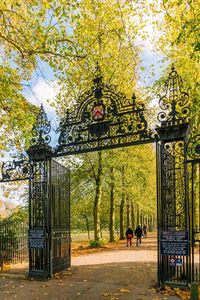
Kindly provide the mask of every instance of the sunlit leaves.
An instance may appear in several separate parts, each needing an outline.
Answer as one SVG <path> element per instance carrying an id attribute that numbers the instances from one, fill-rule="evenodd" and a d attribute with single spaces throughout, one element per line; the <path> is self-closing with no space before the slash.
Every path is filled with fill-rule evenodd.
<path id="1" fill-rule="evenodd" d="M 22 88 L 20 84 L 20 78 L 17 73 L 17 71 L 5 64 L 0 66 L 0 91 L 1 89 L 0 98 L 0 130 L 1 136 L 0 145 L 0 152 L 2 152 L 1 150 L 9 150 L 12 145 L 14 150 L 15 146 L 18 150 L 24 147 L 28 146 L 28 141 L 32 125 L 35 117 L 36 109 L 25 100 L 21 93 Z"/>

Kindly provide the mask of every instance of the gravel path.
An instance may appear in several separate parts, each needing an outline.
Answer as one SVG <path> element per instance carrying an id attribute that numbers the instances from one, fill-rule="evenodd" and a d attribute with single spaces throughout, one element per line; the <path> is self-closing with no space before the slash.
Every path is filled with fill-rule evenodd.
<path id="1" fill-rule="evenodd" d="M 156 236 L 152 234 L 149 238 L 143 239 L 141 247 L 132 246 L 127 248 L 124 241 L 117 244 L 115 248 L 109 248 L 97 253 L 81 255 L 72 258 L 72 265 L 71 269 L 55 277 L 51 280 L 41 281 L 23 279 L 11 272 L 9 277 L 0 275 L 0 299 L 5 300 L 23 299 L 24 300 L 57 300 L 55 299 L 64 300 L 157 300 L 161 299 L 178 300 L 178 297 L 161 294 L 157 293 L 154 288 L 156 281 L 157 272 L 156 255 Z"/>
<path id="2" fill-rule="evenodd" d="M 131 249 L 126 251 L 122 250 L 117 250 L 108 252 L 104 252 L 96 253 L 88 255 L 80 255 L 82 256 L 72 258 L 72 266 L 90 265 L 103 264 L 109 263 L 136 262 L 156 262 L 157 260 L 157 252 L 152 250 L 149 250 L 147 255 L 147 250 L 142 250 L 137 252 Z"/>
<path id="3" fill-rule="evenodd" d="M 114 249 L 108 249 L 108 250 L 88 255 L 81 255 L 77 257 L 72 257 L 72 265 L 76 266 L 87 265 L 103 264 L 110 263 L 135 262 L 152 262 L 156 263 L 157 261 L 156 233 L 152 233 L 154 234 L 150 234 L 150 238 L 142 239 L 142 243 L 139 248 L 135 246 L 135 240 L 133 241 L 133 245 L 130 247 L 126 247 L 125 241 L 120 242 L 118 246 Z"/>

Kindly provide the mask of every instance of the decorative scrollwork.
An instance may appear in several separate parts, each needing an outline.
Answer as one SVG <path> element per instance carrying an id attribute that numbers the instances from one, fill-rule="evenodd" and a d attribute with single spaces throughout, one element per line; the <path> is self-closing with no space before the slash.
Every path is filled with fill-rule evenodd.
<path id="1" fill-rule="evenodd" d="M 180 140 L 181 141 L 177 141 L 167 142 L 164 144 L 162 160 L 162 176 L 163 180 L 162 183 L 163 197 L 162 201 L 163 205 L 163 208 L 165 212 L 164 217 L 164 224 L 169 228 L 174 230 L 177 229 L 184 228 L 185 224 L 184 216 L 185 206 L 185 180 L 184 157 L 184 142 Z"/>
<path id="2" fill-rule="evenodd" d="M 93 81 L 93 85 L 91 89 L 79 97 L 78 105 L 73 112 L 68 111 L 64 119 L 60 123 L 58 130 L 59 133 L 58 146 L 55 150 L 55 154 L 73 153 L 93 150 L 98 149 L 103 149 L 117 147 L 117 145 L 121 146 L 129 144 L 144 142 L 146 140 L 151 141 L 155 140 L 148 129 L 148 125 L 145 116 L 145 106 L 141 103 L 136 103 L 136 98 L 134 94 L 132 99 L 127 99 L 125 95 L 117 91 L 116 86 L 103 83 L 103 77 L 99 66 L 97 64 L 96 75 Z"/>
<path id="3" fill-rule="evenodd" d="M 174 125 L 187 122 L 188 118 L 190 114 L 189 101 L 189 94 L 186 92 L 182 91 L 182 80 L 175 69 L 173 65 L 172 68 L 168 78 L 165 83 L 165 92 L 163 96 L 159 96 L 159 105 L 162 111 L 158 113 L 157 119 L 161 122 L 161 126 L 165 126 Z"/>
<path id="4" fill-rule="evenodd" d="M 41 147 L 42 145 L 46 145 L 50 143 L 51 139 L 50 135 L 49 134 L 51 130 L 50 120 L 48 122 L 47 115 L 44 110 L 43 105 L 41 105 L 40 110 L 37 116 L 35 125 L 33 127 L 32 131 L 33 137 L 31 141 L 32 146 L 37 147 Z"/>
<path id="5" fill-rule="evenodd" d="M 29 179 L 30 175 L 30 164 L 28 160 L 22 160 L 16 161 L 15 160 L 11 161 L 3 162 L 2 167 L 2 177 L 1 181 L 11 181 L 24 180 Z"/>
<path id="6" fill-rule="evenodd" d="M 190 158 L 195 159 L 199 158 L 200 160 L 200 134 L 194 134 L 196 135 L 191 135 L 191 136 L 188 141 L 187 146 L 187 153 Z"/>

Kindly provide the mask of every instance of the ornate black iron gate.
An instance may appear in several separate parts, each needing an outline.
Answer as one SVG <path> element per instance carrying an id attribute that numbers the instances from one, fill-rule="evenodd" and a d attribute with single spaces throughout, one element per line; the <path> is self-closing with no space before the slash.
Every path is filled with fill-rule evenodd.
<path id="1" fill-rule="evenodd" d="M 187 119 L 189 114 L 188 103 L 188 94 L 182 91 L 181 80 L 173 67 L 166 84 L 166 94 L 160 98 L 160 105 L 163 111 L 157 116 L 162 125 L 156 128 L 159 138 L 157 142 L 157 169 L 158 191 L 157 195 L 158 199 L 157 204 L 158 208 L 158 244 L 159 248 L 158 255 L 158 281 L 162 284 L 171 283 L 169 284 L 187 285 L 190 281 L 190 266 L 189 231 L 190 227 L 189 220 L 189 205 L 186 186 L 187 182 L 187 172 L 185 162 L 187 156 L 186 151 L 186 141 L 188 133 L 188 126 Z"/>
<path id="2" fill-rule="evenodd" d="M 35 133 L 34 144 L 28 151 L 30 161 L 29 161 L 31 170 L 30 174 L 29 217 L 29 275 L 35 277 L 51 277 L 55 272 L 63 270 L 70 266 L 70 213 L 69 209 L 70 205 L 69 188 L 69 170 L 60 164 L 52 158 L 53 151 L 46 142 L 50 140 L 48 134 L 50 131 L 50 124 L 47 119 L 44 111 L 42 107 L 34 130 Z"/>
<path id="3" fill-rule="evenodd" d="M 181 285 L 182 284 L 187 286 L 190 281 L 190 265 L 189 232 L 190 228 L 189 217 L 189 205 L 186 186 L 187 182 L 186 177 L 187 176 L 186 167 L 184 163 L 186 157 L 185 146 L 185 143 L 187 125 L 182 127 L 182 135 L 177 135 L 172 131 L 177 130 L 177 126 L 172 126 L 169 131 L 173 134 L 173 138 L 168 138 L 168 136 L 160 135 L 161 139 L 158 143 L 157 147 L 158 177 L 158 239 L 159 252 L 158 255 L 158 268 L 159 282 L 163 284 L 170 283 Z"/>
<path id="4" fill-rule="evenodd" d="M 52 261 L 51 259 L 52 267 L 52 274 L 65 269 L 70 266 L 71 262 L 70 243 L 70 181 L 69 170 L 65 167 L 60 164 L 53 159 L 52 158 L 51 165 L 51 203 L 50 201 L 51 209 L 51 233 Z"/>
<path id="5" fill-rule="evenodd" d="M 200 135 L 193 135 L 191 139 L 189 139 L 187 147 L 188 158 L 189 158 L 186 162 L 187 169 L 188 173 L 188 177 L 187 188 L 189 202 L 190 220 L 191 224 L 190 229 L 191 251 L 191 281 L 200 284 Z"/>
<path id="6" fill-rule="evenodd" d="M 160 285 L 164 284 L 188 286 L 190 282 L 199 276 L 199 266 L 195 261 L 195 245 L 199 244 L 199 199 L 196 192 L 199 188 L 199 169 L 200 147 L 199 140 L 192 143 L 195 154 L 195 161 L 187 161 L 193 152 L 188 141 L 189 129 L 189 95 L 182 90 L 182 82 L 173 66 L 166 83 L 164 95 L 160 97 L 160 107 L 162 111 L 158 114 L 159 126 L 155 128 L 156 132 L 148 128 L 148 124 L 145 118 L 145 107 L 141 102 L 137 102 L 134 94 L 132 99 L 127 99 L 124 94 L 117 92 L 116 87 L 105 85 L 99 67 L 97 67 L 97 73 L 91 89 L 80 97 L 78 104 L 74 111 L 67 111 L 58 129 L 59 133 L 58 145 L 53 149 L 48 145 L 50 141 L 50 126 L 43 108 L 41 106 L 33 132 L 32 146 L 28 150 L 29 161 L 15 162 L 3 166 L 3 174 L 2 181 L 8 181 L 12 179 L 12 173 L 18 179 L 29 178 L 30 185 L 29 206 L 30 215 L 29 232 L 29 275 L 39 277 L 47 277 L 58 271 L 64 270 L 70 263 L 70 240 L 69 171 L 53 159 L 60 156 L 121 147 L 156 142 L 157 156 L 158 250 L 158 281 Z"/>
<path id="7" fill-rule="evenodd" d="M 33 169 L 32 176 L 30 180 L 29 214 L 29 275 L 36 277 L 51 277 L 53 274 L 70 266 L 70 213 L 69 209 L 70 205 L 69 188 L 69 170 L 50 157 L 46 157 L 46 159 L 37 161 L 32 161 L 31 165 Z M 31 153 L 30 157 L 34 158 Z"/>

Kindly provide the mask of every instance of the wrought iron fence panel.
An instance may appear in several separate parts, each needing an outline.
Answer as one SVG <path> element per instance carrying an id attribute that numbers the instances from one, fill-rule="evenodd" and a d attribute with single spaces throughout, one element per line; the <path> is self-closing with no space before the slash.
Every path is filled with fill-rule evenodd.
<path id="1" fill-rule="evenodd" d="M 10 221 L 5 220 L 0 222 L 0 258 L 1 269 L 3 270 L 5 265 L 10 264 L 16 264 L 26 262 L 28 261 L 28 222 L 14 221 Z"/>

